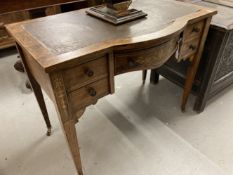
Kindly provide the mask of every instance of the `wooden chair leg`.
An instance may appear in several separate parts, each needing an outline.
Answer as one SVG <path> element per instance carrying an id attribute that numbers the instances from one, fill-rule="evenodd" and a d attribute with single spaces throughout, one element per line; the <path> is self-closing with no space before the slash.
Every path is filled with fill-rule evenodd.
<path id="1" fill-rule="evenodd" d="M 147 70 L 143 70 L 142 76 L 143 84 L 145 84 L 147 76 Z"/>

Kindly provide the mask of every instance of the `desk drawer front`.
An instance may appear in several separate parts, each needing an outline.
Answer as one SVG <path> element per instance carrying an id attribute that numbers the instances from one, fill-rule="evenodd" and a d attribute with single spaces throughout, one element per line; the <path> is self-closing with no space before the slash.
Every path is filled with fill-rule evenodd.
<path id="1" fill-rule="evenodd" d="M 185 31 L 184 32 L 184 42 L 186 42 L 194 39 L 195 38 L 200 38 L 202 34 L 204 28 L 205 22 L 204 20 L 201 21 L 194 24 L 189 25 Z"/>
<path id="2" fill-rule="evenodd" d="M 192 40 L 186 43 L 184 43 L 181 49 L 181 57 L 182 59 L 186 59 L 194 55 L 197 51 L 199 46 L 200 38 L 199 38 Z"/>
<path id="3" fill-rule="evenodd" d="M 131 71 L 133 71 L 145 69 L 157 68 L 164 64 L 174 53 L 176 51 L 177 45 L 178 37 L 166 43 L 152 48 L 141 50 L 132 51 L 126 52 L 128 51 L 123 51 L 123 53 L 115 53 L 114 58 L 115 56 L 115 74 L 119 74 Z"/>
<path id="4" fill-rule="evenodd" d="M 85 86 L 69 94 L 69 100 L 72 107 L 73 112 L 77 112 L 77 111 L 86 107 L 97 102 L 98 99 L 111 93 L 110 92 L 109 80 L 106 78 L 103 79 L 98 81 L 91 84 Z"/>
<path id="5" fill-rule="evenodd" d="M 72 91 L 81 87 L 85 85 L 93 82 L 102 78 L 106 77 L 108 74 L 108 62 L 106 57 L 102 57 L 102 58 L 97 59 L 78 66 L 74 68 L 66 70 L 63 75 L 64 81 L 68 91 Z"/>

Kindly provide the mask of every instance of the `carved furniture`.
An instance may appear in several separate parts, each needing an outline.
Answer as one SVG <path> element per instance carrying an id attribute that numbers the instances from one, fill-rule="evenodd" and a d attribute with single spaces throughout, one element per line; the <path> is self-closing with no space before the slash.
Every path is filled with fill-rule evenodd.
<path id="1" fill-rule="evenodd" d="M 232 7 L 229 6 L 229 0 L 228 2 L 228 6 L 222 5 L 219 5 L 219 3 L 224 1 L 214 0 L 210 0 L 213 2 L 205 2 L 203 1 L 195 2 L 195 4 L 200 5 L 206 7 L 216 8 L 218 10 L 218 14 L 213 18 L 204 51 L 198 71 L 192 89 L 193 94 L 196 96 L 196 101 L 194 106 L 194 110 L 201 113 L 204 109 L 208 101 L 215 96 L 225 88 L 230 86 L 233 82 L 233 0 L 232 3 Z M 159 74 L 184 88 L 185 77 L 188 67 L 191 64 L 187 61 L 178 64 L 175 60 L 175 58 L 173 58 L 160 68 L 152 71 L 151 78 L 151 82 L 158 83 Z"/>
<path id="2" fill-rule="evenodd" d="M 147 18 L 131 22 L 117 27 L 87 15 L 84 10 L 75 11 L 58 15 L 8 25 L 7 29 L 17 42 L 17 47 L 20 54 L 41 109 L 43 114 L 47 120 L 49 120 L 41 89 L 42 88 L 54 103 L 57 109 L 62 127 L 65 135 L 79 175 L 83 174 L 75 126 L 87 106 L 94 104 L 101 98 L 109 94 L 113 94 L 115 89 L 114 84 L 114 76 L 128 72 L 148 69 L 157 68 L 164 64 L 175 52 L 180 59 L 186 59 L 182 56 L 189 55 L 193 55 L 193 64 L 187 76 L 187 87 L 184 91 L 184 97 L 187 98 L 189 94 L 188 88 L 192 86 L 193 80 L 200 58 L 206 38 L 212 16 L 217 13 L 215 10 L 189 4 L 167 0 L 160 1 L 142 0 L 144 1 L 137 0 L 133 2 L 133 7 L 144 11 L 149 14 Z M 195 49 L 188 49 L 190 45 L 195 45 Z M 198 32 L 192 30 L 198 26 Z"/>

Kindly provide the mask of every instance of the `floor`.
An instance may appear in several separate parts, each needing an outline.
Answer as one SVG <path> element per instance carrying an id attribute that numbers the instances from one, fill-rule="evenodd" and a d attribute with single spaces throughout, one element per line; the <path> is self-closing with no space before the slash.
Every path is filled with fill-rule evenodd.
<path id="1" fill-rule="evenodd" d="M 181 112 L 179 106 L 182 89 L 162 78 L 158 85 L 150 85 L 148 81 L 144 87 L 141 83 L 141 72 L 135 72 L 116 77 L 116 93 L 102 99 L 94 106 L 89 107 L 76 127 L 79 139 L 84 170 L 85 175 L 224 175 L 233 175 L 233 92 L 230 88 L 209 103 L 205 111 L 199 115 L 192 111 L 192 106 L 194 102 L 194 97 L 190 97 L 186 114 Z M 16 53 L 11 50 L 0 52 L 0 156 L 0 175 L 77 175 L 59 124 L 56 112 L 50 100 L 46 96 L 46 101 L 53 127 L 53 135 L 47 138 L 45 125 L 33 94 L 24 87 L 25 75 L 15 71 L 12 66 L 17 59 Z"/>

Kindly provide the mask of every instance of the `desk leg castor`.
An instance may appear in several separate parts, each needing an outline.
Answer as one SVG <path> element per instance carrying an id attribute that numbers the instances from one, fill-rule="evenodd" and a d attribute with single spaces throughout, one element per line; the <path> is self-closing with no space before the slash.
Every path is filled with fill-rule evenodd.
<path id="1" fill-rule="evenodd" d="M 47 129 L 47 133 L 46 134 L 47 136 L 51 136 L 52 132 L 52 128 L 51 127 Z"/>

